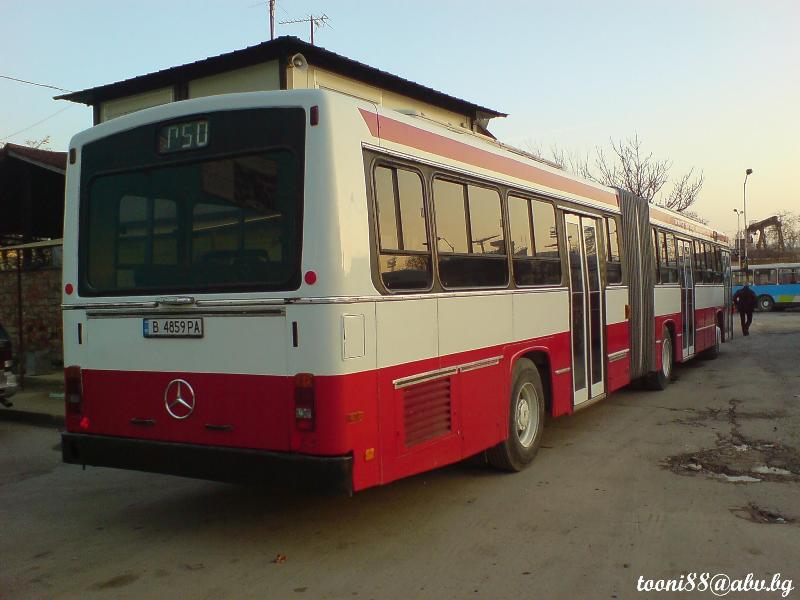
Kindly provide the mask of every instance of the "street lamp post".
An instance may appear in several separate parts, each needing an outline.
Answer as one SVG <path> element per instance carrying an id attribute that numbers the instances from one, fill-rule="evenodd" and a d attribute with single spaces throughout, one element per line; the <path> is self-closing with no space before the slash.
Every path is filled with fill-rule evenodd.
<path id="1" fill-rule="evenodd" d="M 749 270 L 748 255 L 747 251 L 748 241 L 748 223 L 746 213 L 746 185 L 748 176 L 753 173 L 753 169 L 751 168 L 746 169 L 746 174 L 743 186 L 743 199 L 744 233 L 744 265 L 746 270 Z"/>
<path id="2" fill-rule="evenodd" d="M 742 212 L 735 208 L 733 210 L 737 215 L 736 245 L 737 254 L 739 263 L 739 268 L 741 271 L 742 263 L 742 255 L 741 240 L 740 217 Z"/>

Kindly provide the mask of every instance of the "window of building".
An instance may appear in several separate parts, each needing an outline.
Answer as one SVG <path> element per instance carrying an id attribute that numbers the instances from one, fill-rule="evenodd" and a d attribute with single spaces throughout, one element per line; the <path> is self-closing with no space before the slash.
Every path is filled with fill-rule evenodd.
<path id="1" fill-rule="evenodd" d="M 439 269 L 442 285 L 447 288 L 478 287 L 498 287 L 508 285 L 508 272 L 500 196 L 499 192 L 492 188 L 435 178 L 433 187 Z"/>
<path id="2" fill-rule="evenodd" d="M 607 242 L 606 271 L 607 285 L 622 284 L 622 272 L 620 252 L 620 246 L 618 222 L 616 217 L 606 217 L 606 222 Z"/>
<path id="3" fill-rule="evenodd" d="M 552 204 L 515 195 L 508 195 L 508 211 L 511 236 L 511 248 L 515 283 L 520 286 L 547 285 L 557 285 L 561 283 L 561 268 L 554 208 Z"/>
<path id="4" fill-rule="evenodd" d="M 429 242 L 422 179 L 415 171 L 392 166 L 378 166 L 375 170 L 375 206 L 379 240 L 379 268 L 383 284 L 390 290 L 410 290 L 429 289 L 432 284 L 431 252 Z"/>

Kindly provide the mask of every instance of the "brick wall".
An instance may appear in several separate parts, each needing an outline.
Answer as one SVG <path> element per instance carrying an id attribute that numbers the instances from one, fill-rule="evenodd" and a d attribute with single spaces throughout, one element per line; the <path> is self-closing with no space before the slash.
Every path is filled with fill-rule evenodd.
<path id="1" fill-rule="evenodd" d="M 56 364 L 63 363 L 61 304 L 61 268 L 44 267 L 36 270 L 22 272 L 22 282 L 23 325 L 25 353 L 36 352 L 44 356 L 49 355 L 49 360 Z M 16 355 L 19 351 L 17 293 L 17 271 L 0 271 L 0 321 L 11 337 Z"/>

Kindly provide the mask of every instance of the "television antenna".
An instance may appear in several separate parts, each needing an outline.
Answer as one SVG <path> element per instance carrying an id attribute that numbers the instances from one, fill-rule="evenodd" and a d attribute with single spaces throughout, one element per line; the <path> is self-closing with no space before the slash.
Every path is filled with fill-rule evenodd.
<path id="1" fill-rule="evenodd" d="M 325 26 L 331 27 L 330 22 L 330 18 L 325 13 L 320 16 L 316 16 L 312 14 L 304 18 L 279 22 L 279 24 L 283 25 L 303 23 L 309 23 L 310 27 L 310 43 L 314 46 L 314 35 L 315 29 Z"/>

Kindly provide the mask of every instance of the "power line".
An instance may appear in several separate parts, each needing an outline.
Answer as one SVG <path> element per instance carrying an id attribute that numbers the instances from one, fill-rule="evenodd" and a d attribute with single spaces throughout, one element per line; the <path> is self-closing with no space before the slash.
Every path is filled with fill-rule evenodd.
<path id="1" fill-rule="evenodd" d="M 62 108 L 56 112 L 45 118 L 33 124 L 13 133 L 8 135 L 1 138 L 3 141 L 7 141 L 9 139 L 27 131 L 47 121 L 68 109 L 73 107 L 75 105 L 69 105 Z"/>
<path id="2" fill-rule="evenodd" d="M 5 75 L 0 75 L 0 78 L 6 79 L 30 85 L 52 89 L 59 91 L 68 92 L 73 92 L 70 90 L 51 85 L 38 83 L 25 80 Z"/>

